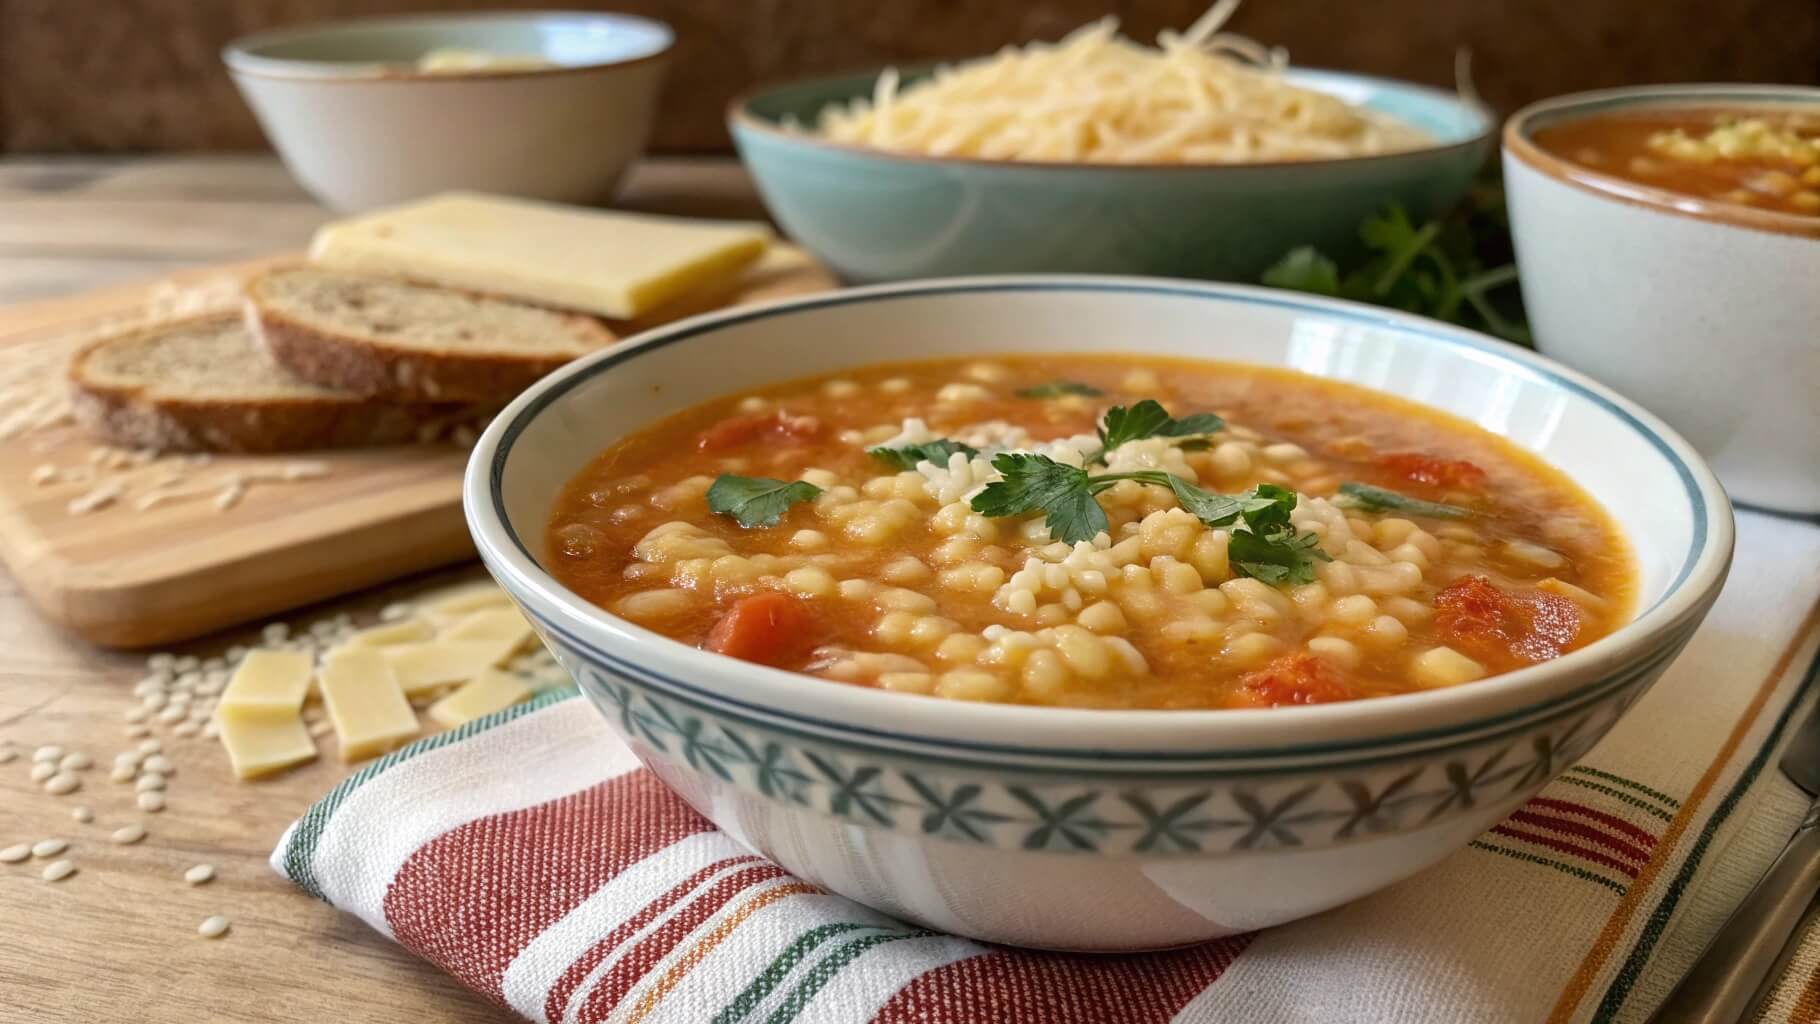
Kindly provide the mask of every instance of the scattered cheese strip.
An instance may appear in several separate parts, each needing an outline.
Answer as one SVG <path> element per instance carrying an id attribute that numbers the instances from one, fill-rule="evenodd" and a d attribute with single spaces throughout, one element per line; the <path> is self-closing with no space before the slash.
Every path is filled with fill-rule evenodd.
<path id="1" fill-rule="evenodd" d="M 337 650 L 325 661 L 320 678 L 320 688 L 337 736 L 342 760 L 349 762 L 374 756 L 400 746 L 418 733 L 418 722 L 382 649 L 347 648 Z"/>
<path id="2" fill-rule="evenodd" d="M 510 605 L 510 599 L 501 588 L 490 582 L 455 585 L 429 592 L 415 602 L 418 609 L 425 615 L 437 618 L 459 618 L 475 610 Z"/>
<path id="3" fill-rule="evenodd" d="M 430 718 L 445 729 L 451 729 L 479 717 L 504 709 L 529 697 L 532 691 L 518 676 L 495 670 L 487 670 L 447 696 L 432 704 L 427 711 Z"/>
<path id="4" fill-rule="evenodd" d="M 726 284 L 764 253 L 772 235 L 764 225 L 748 222 L 714 222 L 604 211 L 473 193 L 452 192 L 326 225 L 315 234 L 310 253 L 313 263 L 347 270 L 380 272 L 624 319 L 636 317 L 681 296 Z"/>
<path id="5" fill-rule="evenodd" d="M 459 643 L 440 640 L 426 643 L 394 645 L 376 649 L 390 661 L 399 683 L 408 696 L 448 684 L 462 683 L 475 678 L 509 655 L 511 650 L 498 641 Z"/>
<path id="6" fill-rule="evenodd" d="M 500 608 L 486 609 L 472 613 L 437 636 L 438 641 L 468 643 L 496 643 L 505 649 L 505 657 L 515 653 L 533 638 L 534 633 L 530 623 L 514 605 Z"/>
<path id="7" fill-rule="evenodd" d="M 410 618 L 375 626 L 355 632 L 347 641 L 348 646 L 374 647 L 428 640 L 434 636 L 434 629 L 426 620 L 419 618 Z"/>
<path id="8" fill-rule="evenodd" d="M 220 718 L 220 741 L 227 752 L 236 775 L 241 779 L 253 778 L 312 760 L 317 756 L 315 745 L 298 715 L 255 715 Z M 140 794 L 141 806 L 145 805 L 145 797 L 155 795 L 154 791 Z"/>
<path id="9" fill-rule="evenodd" d="M 251 715 L 285 718 L 297 715 L 310 688 L 312 672 L 312 659 L 308 653 L 299 651 L 254 650 L 246 655 L 220 698 L 219 713 L 224 720 Z"/>

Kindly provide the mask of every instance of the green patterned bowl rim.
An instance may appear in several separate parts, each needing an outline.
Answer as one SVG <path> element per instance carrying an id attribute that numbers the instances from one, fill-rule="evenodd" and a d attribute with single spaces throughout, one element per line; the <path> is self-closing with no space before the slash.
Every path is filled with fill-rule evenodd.
<path id="1" fill-rule="evenodd" d="M 866 287 L 701 316 L 646 333 L 561 369 L 529 389 L 497 416 L 475 447 L 464 479 L 464 506 L 477 546 L 492 573 L 546 625 L 583 648 L 622 663 L 634 660 L 605 654 L 610 646 L 634 655 L 643 649 L 686 670 L 663 673 L 663 688 L 773 722 L 789 722 L 822 735 L 852 734 L 907 747 L 1022 756 L 1091 757 L 1101 746 L 1088 741 L 1057 748 L 1014 742 L 1022 727 L 1074 725 L 1084 737 L 1115 727 L 1179 739 L 1218 722 L 1322 723 L 1356 735 L 1343 740 L 1234 748 L 1233 757 L 1310 756 L 1405 746 L 1500 727 L 1585 697 L 1683 637 L 1709 606 L 1725 576 L 1733 546 L 1732 508 L 1716 479 L 1687 442 L 1646 410 L 1572 370 L 1489 337 L 1415 316 L 1352 303 L 1255 287 L 1092 275 L 1020 275 L 923 281 Z M 1323 706 L 1207 711 L 1109 710 L 962 704 L 849 687 L 837 699 L 867 708 L 868 722 L 975 715 L 1001 740 L 971 743 L 932 727 L 926 733 L 885 729 L 757 703 L 680 678 L 682 674 L 707 678 L 727 674 L 725 659 L 644 630 L 587 603 L 550 577 L 510 522 L 505 505 L 505 473 L 514 442 L 536 418 L 579 385 L 648 353 L 750 321 L 849 304 L 950 294 L 1033 291 L 1161 295 L 1278 308 L 1335 321 L 1388 329 L 1429 343 L 1465 349 L 1469 358 L 1590 402 L 1648 441 L 1672 468 L 1685 497 L 1692 528 L 1689 547 L 1659 599 L 1614 633 L 1560 659 L 1507 674 L 1482 685 Z M 1470 691 L 1487 687 L 1517 688 L 1567 673 L 1583 674 L 1586 682 L 1546 698 L 1471 718 L 1452 710 L 1480 703 Z M 773 687 L 825 687 L 829 684 L 773 668 L 741 664 L 741 678 L 769 680 Z M 1394 724 L 1420 710 L 1448 719 L 1445 725 L 1411 728 Z M 1154 760 L 1206 761 L 1206 746 L 1196 750 L 1156 750 Z M 1112 745 L 1123 758 L 1131 749 Z"/>

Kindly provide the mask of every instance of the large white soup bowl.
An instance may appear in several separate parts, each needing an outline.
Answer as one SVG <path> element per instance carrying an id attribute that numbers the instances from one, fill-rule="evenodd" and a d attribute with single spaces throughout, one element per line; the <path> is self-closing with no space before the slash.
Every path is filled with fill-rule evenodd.
<path id="1" fill-rule="evenodd" d="M 1667 419 L 1707 456 L 1734 498 L 1771 509 L 1806 514 L 1820 513 L 1820 217 L 1781 214 L 1747 207 L 1705 203 L 1588 170 L 1540 149 L 1533 134 L 1549 125 L 1589 116 L 1683 108 L 1820 111 L 1820 88 L 1785 86 L 1672 85 L 1635 87 L 1569 95 L 1537 103 L 1513 115 L 1505 128 L 1503 160 L 1525 303 L 1540 350 L 1611 385 Z"/>
<path id="2" fill-rule="evenodd" d="M 1067 276 L 966 279 L 882 286 L 702 317 L 653 332 L 552 374 L 504 410 L 477 445 L 465 482 L 466 515 L 486 565 L 537 625 L 552 650 L 642 762 L 727 833 L 804 878 L 902 919 L 988 941 L 1077 950 L 1128 950 L 1181 944 L 1288 921 L 1343 903 L 1410 876 L 1469 842 L 1588 750 L 1675 656 L 1711 605 L 1729 565 L 1733 523 L 1724 493 L 1687 444 L 1634 404 L 1546 360 L 1465 331 L 1365 307 L 1243 287 Z M 610 615 L 567 590 L 543 567 L 546 523 L 557 491 L 604 446 L 664 415 L 741 388 L 889 359 L 1014 352 L 1109 352 L 1222 358 L 1285 367 L 1365 385 L 1444 409 L 1509 438 L 1566 470 L 1607 507 L 1635 546 L 1640 576 L 1636 619 L 1613 634 L 1553 662 L 1454 689 L 1325 706 L 1223 711 L 1111 711 L 968 704 L 834 683 L 705 653 Z"/>

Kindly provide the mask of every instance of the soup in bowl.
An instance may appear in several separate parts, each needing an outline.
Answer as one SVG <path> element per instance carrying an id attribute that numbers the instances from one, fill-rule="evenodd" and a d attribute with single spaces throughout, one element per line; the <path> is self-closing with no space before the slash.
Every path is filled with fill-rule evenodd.
<path id="1" fill-rule="evenodd" d="M 1736 499 L 1775 510 L 1805 514 L 1820 513 L 1820 356 L 1814 328 L 1820 317 L 1820 188 L 1820 89 L 1786 86 L 1642 86 L 1566 96 L 1537 103 L 1510 118 L 1504 132 L 1504 167 L 1526 308 L 1540 349 L 1610 384 L 1666 418 L 1707 456 Z"/>
<path id="2" fill-rule="evenodd" d="M 1686 444 L 1644 412 L 1573 373 L 1485 338 L 1381 311 L 1242 288 L 1065 276 L 926 283 L 868 289 L 703 318 L 661 330 L 552 375 L 502 414 L 475 450 L 465 498 L 482 557 L 643 763 L 726 832 L 808 880 L 909 921 L 989 940 L 1066 949 L 1151 949 L 1274 924 L 1325 909 L 1405 878 L 1472 840 L 1586 751 L 1673 658 L 1715 597 L 1730 555 L 1730 514 L 1722 492 Z"/>

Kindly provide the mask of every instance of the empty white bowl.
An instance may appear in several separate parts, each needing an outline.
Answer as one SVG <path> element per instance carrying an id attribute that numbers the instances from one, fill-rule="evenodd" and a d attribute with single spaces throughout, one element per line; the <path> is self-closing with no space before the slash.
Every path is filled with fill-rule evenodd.
<path id="1" fill-rule="evenodd" d="M 457 188 L 576 203 L 605 201 L 646 144 L 673 32 L 658 21 L 616 14 L 545 12 L 414 16 L 360 19 L 277 29 L 238 39 L 223 50 L 224 61 L 271 142 L 299 182 L 324 203 L 339 210 L 362 210 Z M 415 62 L 433 51 L 450 49 L 537 60 L 549 65 L 435 73 L 418 69 Z"/>
<path id="2" fill-rule="evenodd" d="M 1417 317 L 1279 291 L 1129 278 L 1052 276 L 935 281 L 866 288 L 682 321 L 572 364 L 537 383 L 493 421 L 474 451 L 464 484 L 465 515 L 485 563 L 641 761 L 729 835 L 804 878 L 886 913 L 944 931 L 1023 946 L 1126 951 L 1183 944 L 1308 916 L 1404 879 L 1469 843 L 1584 754 L 1675 657 L 1719 592 L 1733 548 L 1731 512 L 1721 488 L 1685 442 L 1626 399 L 1527 351 Z M 604 447 L 657 419 L 722 393 L 888 359 L 1012 353 L 1126 352 L 1280 365 L 1389 392 L 1469 419 L 1558 465 L 1609 509 L 1638 555 L 1637 616 L 1614 633 L 1556 660 L 1452 689 L 1318 706 L 1222 711 L 1098 710 L 975 704 L 834 683 L 700 651 L 613 616 L 565 588 L 541 564 L 549 514 L 559 489 Z"/>

